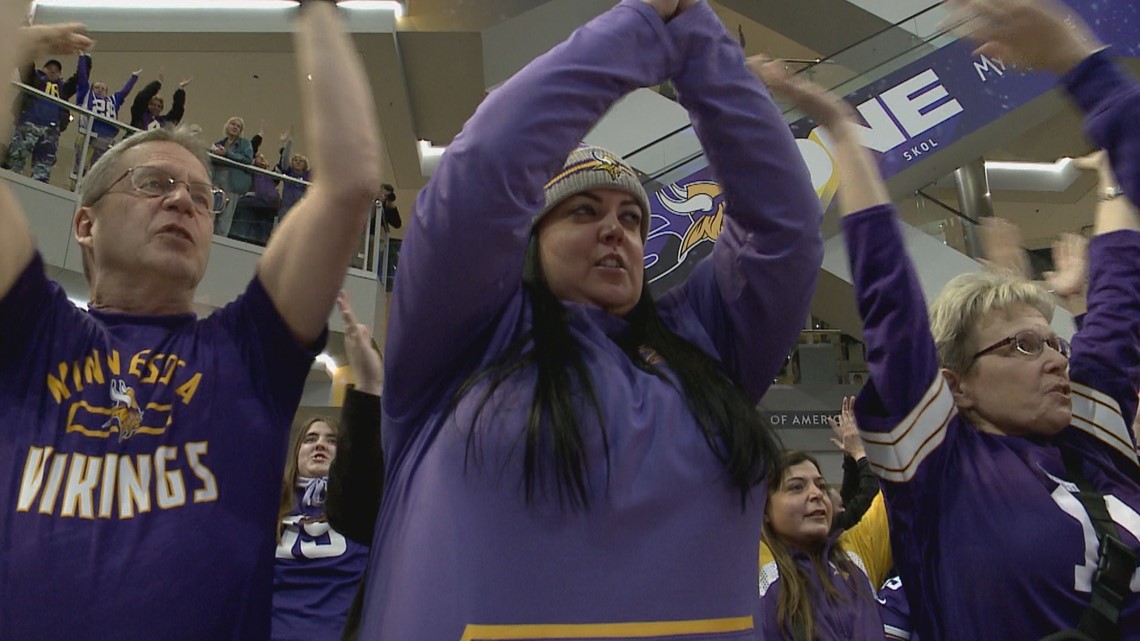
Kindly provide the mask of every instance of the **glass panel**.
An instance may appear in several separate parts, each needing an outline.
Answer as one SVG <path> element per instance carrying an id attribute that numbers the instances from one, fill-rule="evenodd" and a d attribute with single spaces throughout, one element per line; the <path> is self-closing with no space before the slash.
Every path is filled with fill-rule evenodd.
<path id="1" fill-rule="evenodd" d="M 938 2 L 857 43 L 818 61 L 802 61 L 803 66 L 795 71 L 842 95 L 847 95 L 957 40 L 955 34 L 939 27 L 947 12 Z M 662 184 L 669 184 L 707 164 L 691 125 L 669 133 L 655 141 L 626 155 L 626 160 L 644 175 L 647 189 Z M 787 122 L 794 122 L 803 117 L 800 113 L 781 105 Z M 801 63 L 789 63 L 791 69 Z"/>
<path id="2" fill-rule="evenodd" d="M 3 168 L 70 192 L 81 191 L 83 178 L 97 159 L 117 142 L 137 131 L 128 125 L 102 116 L 19 83 L 14 83 L 20 92 L 23 106 L 11 140 L 0 142 L 0 160 Z M 264 246 L 290 206 L 311 183 L 275 171 L 242 164 L 211 154 L 212 170 L 239 171 L 251 175 L 250 189 L 244 194 L 235 194 L 228 206 L 233 218 L 227 240 Z M 387 241 L 387 234 L 377 241 L 374 210 L 370 231 L 362 235 L 358 254 L 351 266 L 377 274 L 381 252 L 378 243 Z M 33 105 L 38 114 L 51 114 L 54 107 L 59 109 L 58 124 L 37 124 L 25 116 Z M 290 159 L 284 159 L 280 166 L 287 167 Z M 120 112 L 125 115 L 128 107 L 125 103 Z"/>

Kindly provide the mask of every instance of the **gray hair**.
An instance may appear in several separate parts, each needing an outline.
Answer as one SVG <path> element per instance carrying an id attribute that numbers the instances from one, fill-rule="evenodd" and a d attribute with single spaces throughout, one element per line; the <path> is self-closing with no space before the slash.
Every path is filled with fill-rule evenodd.
<path id="1" fill-rule="evenodd" d="M 1028 305 L 1040 311 L 1047 321 L 1051 322 L 1055 307 L 1053 299 L 1043 286 L 1006 272 L 984 271 L 959 275 L 950 281 L 932 302 L 930 308 L 930 325 L 941 366 L 958 374 L 966 374 L 973 362 L 973 354 L 977 351 L 976 330 L 981 321 L 994 312 L 1007 311 L 1018 305 Z"/>
<path id="2" fill-rule="evenodd" d="M 113 145 L 91 168 L 85 176 L 79 188 L 80 205 L 88 208 L 108 191 L 121 172 L 121 158 L 126 151 L 142 144 L 152 142 L 170 142 L 180 145 L 196 157 L 206 170 L 208 175 L 212 174 L 208 151 L 201 138 L 184 125 L 177 127 L 165 127 L 136 133 Z"/>
<path id="3" fill-rule="evenodd" d="M 165 127 L 135 133 L 112 146 L 88 171 L 79 187 L 80 207 L 90 207 L 110 189 L 112 185 L 121 175 L 121 159 L 125 152 L 144 143 L 155 142 L 170 142 L 180 145 L 192 154 L 204 167 L 208 176 L 213 176 L 207 147 L 198 135 L 187 126 Z M 91 251 L 85 248 L 82 252 L 83 273 L 89 285 L 92 283 Z"/>

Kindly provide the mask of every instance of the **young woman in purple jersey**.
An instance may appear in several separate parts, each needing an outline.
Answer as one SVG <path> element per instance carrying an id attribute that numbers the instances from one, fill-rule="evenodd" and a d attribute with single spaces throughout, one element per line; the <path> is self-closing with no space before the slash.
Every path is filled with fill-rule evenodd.
<path id="1" fill-rule="evenodd" d="M 707 3 L 694 0 L 624 0 L 493 90 L 451 145 L 419 200 L 402 249 L 389 326 L 382 434 L 388 473 L 370 564 L 361 639 L 522 639 L 634 638 L 753 639 L 757 566 L 742 560 L 757 555 L 767 473 L 779 452 L 753 407 L 781 367 L 807 313 L 822 254 L 819 203 L 786 124 L 759 81 L 747 69 L 739 46 Z M 652 226 L 649 199 L 635 171 L 612 152 L 577 145 L 609 108 L 630 91 L 666 81 L 671 78 L 730 203 L 713 253 L 682 285 L 653 301 L 645 282 L 645 243 Z"/>
<path id="2" fill-rule="evenodd" d="M 763 523 L 762 538 L 773 560 L 765 564 L 763 552 L 760 585 L 760 605 L 757 623 L 768 640 L 857 641 L 882 641 L 883 627 L 875 600 L 872 581 L 864 564 L 873 560 L 850 554 L 839 533 L 833 533 L 834 509 L 828 486 L 816 460 L 805 452 L 787 451 L 768 483 L 768 502 Z M 883 539 L 877 549 L 886 550 L 889 546 L 889 535 L 882 531 Z M 860 525 L 867 527 L 870 517 Z"/>
<path id="3" fill-rule="evenodd" d="M 287 461 L 281 503 L 273 587 L 273 616 L 272 639 L 276 641 L 334 641 L 339 639 L 365 567 L 368 549 L 332 528 L 325 514 L 325 507 L 329 470 L 337 451 L 337 429 L 332 420 L 317 416 L 300 425 L 293 435 L 291 452 Z"/>
<path id="4" fill-rule="evenodd" d="M 868 151 L 860 146 L 850 107 L 816 87 L 793 81 L 780 88 L 819 122 L 829 122 L 842 181 L 839 196 L 843 230 L 864 328 L 871 380 L 858 397 L 855 410 L 870 461 L 883 481 L 897 566 L 905 586 L 915 629 L 926 640 L 1140 639 L 1140 578 L 1134 554 L 1140 547 L 1140 475 L 1129 427 L 1135 414 L 1140 366 L 1140 221 L 1134 204 L 1140 190 L 1140 87 L 1117 67 L 1082 21 L 1050 0 L 964 0 L 953 3 L 959 17 L 983 44 L 979 51 L 1014 63 L 1064 74 L 1064 87 L 1087 115 L 1086 132 L 1108 152 L 1116 171 L 1103 176 L 1094 237 L 1090 243 L 1088 310 L 1071 348 L 1049 328 L 1054 302 L 1045 288 L 1016 276 L 987 272 L 957 277 L 935 300 L 929 315 L 886 189 Z"/>

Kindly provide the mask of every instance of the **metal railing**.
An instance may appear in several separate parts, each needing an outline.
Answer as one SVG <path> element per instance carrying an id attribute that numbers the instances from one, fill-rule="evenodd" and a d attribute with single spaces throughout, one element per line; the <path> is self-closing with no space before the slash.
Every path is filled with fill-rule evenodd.
<path id="1" fill-rule="evenodd" d="M 141 130 L 15 81 L 14 83 L 24 100 L 40 100 L 53 103 L 66 112 L 66 124 L 61 114 L 60 133 L 53 160 L 48 169 L 48 180 L 42 182 L 74 194 L 77 205 L 83 178 L 90 168 L 94 140 L 100 137 L 94 133 L 94 123 L 104 123 L 116 129 L 115 142 Z M 392 239 L 380 221 L 378 202 L 373 207 L 369 228 L 362 235 L 360 243 L 351 263 L 353 268 L 387 283 L 389 245 Z M 262 175 L 274 181 L 277 186 L 292 184 L 307 188 L 311 183 L 277 172 L 242 163 L 210 153 L 210 159 L 213 164 L 237 169 L 253 175 Z M 265 218 L 266 211 L 261 212 L 260 223 L 268 226 L 264 234 L 235 234 L 232 230 L 228 237 L 215 236 L 223 243 L 264 247 L 281 217 L 279 208 L 270 218 Z M 9 140 L 0 141 L 0 156 L 4 169 L 11 171 L 8 165 Z M 22 169 L 22 174 L 30 173 L 34 160 L 34 151 Z M 233 222 L 239 222 L 238 213 L 246 214 L 239 201 Z M 257 195 L 252 191 L 240 197 L 246 198 Z M 203 142 L 209 145 L 210 139 L 203 136 Z M 130 109 L 124 103 L 121 113 Z M 239 230 L 251 228 L 239 226 Z"/>

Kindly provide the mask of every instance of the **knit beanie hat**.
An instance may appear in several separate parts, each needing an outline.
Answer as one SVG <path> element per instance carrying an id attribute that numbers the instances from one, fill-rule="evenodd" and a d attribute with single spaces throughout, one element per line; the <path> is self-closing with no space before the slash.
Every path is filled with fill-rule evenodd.
<path id="1" fill-rule="evenodd" d="M 594 189 L 615 189 L 627 192 L 634 196 L 642 210 L 641 227 L 642 241 L 647 237 L 649 227 L 650 211 L 648 196 L 635 171 L 618 156 L 600 147 L 582 146 L 572 152 L 563 167 L 545 186 L 545 205 L 541 212 L 533 218 L 532 225 L 537 225 L 545 215 L 566 198 Z"/>

